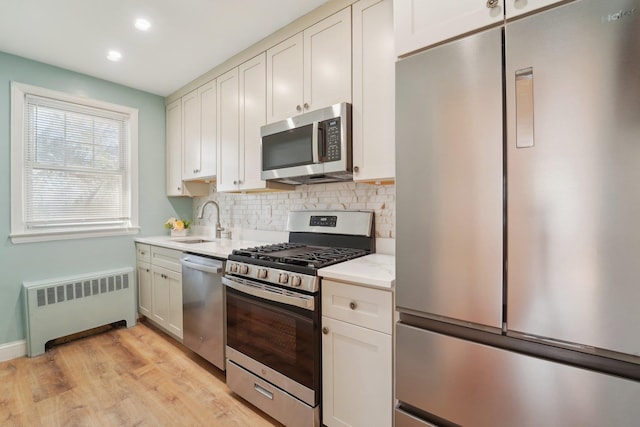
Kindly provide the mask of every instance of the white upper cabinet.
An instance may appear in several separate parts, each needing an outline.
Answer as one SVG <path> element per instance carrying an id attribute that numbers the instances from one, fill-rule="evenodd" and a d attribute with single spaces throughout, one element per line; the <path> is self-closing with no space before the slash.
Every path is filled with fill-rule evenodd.
<path id="1" fill-rule="evenodd" d="M 267 122 L 272 123 L 313 109 L 317 109 L 342 102 L 351 102 L 351 8 L 346 8 L 271 48 L 267 52 Z"/>
<path id="2" fill-rule="evenodd" d="M 463 0 L 447 1 L 425 0 L 394 0 L 396 55 L 402 56 L 412 52 L 485 27 L 502 22 L 505 18 L 510 19 L 549 6 L 565 1 L 563 0 Z"/>
<path id="3" fill-rule="evenodd" d="M 240 190 L 249 190 L 265 188 L 265 181 L 260 179 L 261 166 L 260 149 L 261 142 L 260 129 L 266 122 L 266 55 L 264 53 L 244 63 L 239 68 L 239 107 L 240 111 L 239 144 L 239 167 L 238 186 Z"/>
<path id="4" fill-rule="evenodd" d="M 185 195 L 182 180 L 182 103 L 180 98 L 166 106 L 166 134 L 167 148 L 166 153 L 167 157 L 166 172 L 166 191 L 168 196 L 181 196 Z"/>
<path id="5" fill-rule="evenodd" d="M 394 0 L 396 55 L 401 56 L 423 48 L 480 28 L 501 22 L 504 18 L 503 0 L 457 0 L 453 1 L 431 0 Z"/>
<path id="6" fill-rule="evenodd" d="M 282 189 L 291 189 L 283 184 L 265 182 L 260 177 L 261 166 L 260 149 L 261 140 L 260 133 L 260 127 L 266 123 L 266 54 L 262 53 L 218 78 L 219 103 L 218 108 L 219 113 L 218 118 L 220 148 L 218 157 L 219 161 L 217 180 L 217 191 L 224 192 L 263 190 L 267 188 Z"/>
<path id="7" fill-rule="evenodd" d="M 563 0 L 502 0 L 505 1 L 506 16 L 507 18 L 511 18 L 540 9 L 544 7 L 552 5 L 560 2 Z"/>
<path id="8" fill-rule="evenodd" d="M 353 142 L 353 175 L 355 181 L 382 181 L 393 180 L 395 176 L 395 61 L 393 19 L 393 0 L 361 0 L 353 5 L 353 106 L 352 110 Z"/>
<path id="9" fill-rule="evenodd" d="M 352 57 L 351 38 L 351 8 L 347 8 L 323 20 L 304 31 L 304 98 L 303 109 L 314 110 L 342 102 L 351 102 L 352 94 L 351 77 L 352 73 L 351 62 Z"/>
<path id="10" fill-rule="evenodd" d="M 218 133 L 218 157 L 220 160 L 217 165 L 217 172 L 216 181 L 217 191 L 232 191 L 236 189 L 239 175 L 239 119 L 240 115 L 239 106 L 239 71 L 237 67 L 222 75 L 217 78 L 217 111 Z"/>
<path id="11" fill-rule="evenodd" d="M 196 179 L 215 176 L 216 172 L 216 122 L 216 81 L 214 80 L 182 97 L 183 158 L 182 180 Z"/>
<path id="12" fill-rule="evenodd" d="M 268 95 L 267 112 L 267 121 L 273 122 L 296 115 L 302 111 L 303 97 L 303 34 L 299 33 L 267 51 L 267 91 Z"/>

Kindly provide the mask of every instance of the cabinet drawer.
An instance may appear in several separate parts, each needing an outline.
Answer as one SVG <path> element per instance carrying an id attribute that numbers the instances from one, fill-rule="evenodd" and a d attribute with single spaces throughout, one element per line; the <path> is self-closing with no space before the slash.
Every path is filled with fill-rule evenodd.
<path id="1" fill-rule="evenodd" d="M 382 332 L 388 334 L 392 334 L 393 322 L 393 306 L 392 293 L 388 291 L 347 284 L 323 279 L 321 292 L 322 298 L 322 315 Z"/>
<path id="2" fill-rule="evenodd" d="M 181 273 L 181 269 L 180 258 L 182 253 L 180 251 L 166 248 L 153 246 L 151 249 L 151 262 L 153 265 L 163 267 L 173 271 Z"/>
<path id="3" fill-rule="evenodd" d="M 151 249 L 150 245 L 137 243 L 136 246 L 136 257 L 137 261 L 145 262 L 149 263 L 151 260 Z"/>

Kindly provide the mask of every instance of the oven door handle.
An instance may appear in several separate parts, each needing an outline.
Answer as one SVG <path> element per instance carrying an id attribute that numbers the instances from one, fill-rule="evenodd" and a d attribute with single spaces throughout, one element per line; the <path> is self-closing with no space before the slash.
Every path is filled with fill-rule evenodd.
<path id="1" fill-rule="evenodd" d="M 302 308 L 307 310 L 314 311 L 314 298 L 306 295 L 290 292 L 291 295 L 286 295 L 269 291 L 258 287 L 249 286 L 223 276 L 222 280 L 223 284 L 244 293 L 271 301 L 278 302 Z"/>

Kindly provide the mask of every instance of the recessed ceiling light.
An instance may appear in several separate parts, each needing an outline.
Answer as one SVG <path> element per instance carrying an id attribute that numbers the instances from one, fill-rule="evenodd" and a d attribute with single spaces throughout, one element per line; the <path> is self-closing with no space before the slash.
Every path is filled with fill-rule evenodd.
<path id="1" fill-rule="evenodd" d="M 137 29 L 141 31 L 147 31 L 151 26 L 150 22 L 149 21 L 145 19 L 139 18 L 140 19 L 136 19 L 135 24 L 134 24 Z"/>
<path id="2" fill-rule="evenodd" d="M 119 61 L 122 57 L 122 55 L 119 51 L 111 50 L 110 50 L 107 55 L 107 59 L 111 61 L 115 62 Z"/>

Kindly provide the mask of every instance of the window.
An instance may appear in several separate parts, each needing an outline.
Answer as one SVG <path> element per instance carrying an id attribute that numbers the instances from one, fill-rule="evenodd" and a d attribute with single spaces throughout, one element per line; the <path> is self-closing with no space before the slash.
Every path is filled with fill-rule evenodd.
<path id="1" fill-rule="evenodd" d="M 12 82 L 12 152 L 11 165 L 12 169 L 11 198 L 12 223 L 11 238 L 14 243 L 135 233 L 138 229 L 137 218 L 137 110 L 131 108 L 73 96 L 45 89 Z"/>

